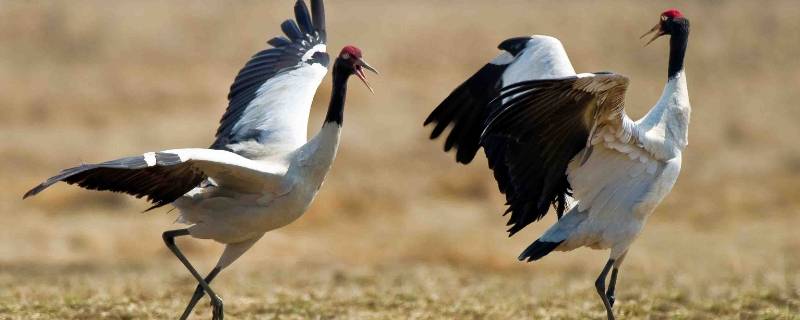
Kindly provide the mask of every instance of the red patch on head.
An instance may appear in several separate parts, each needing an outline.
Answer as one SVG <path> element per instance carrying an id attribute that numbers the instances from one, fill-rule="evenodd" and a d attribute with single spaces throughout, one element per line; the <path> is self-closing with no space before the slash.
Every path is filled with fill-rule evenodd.
<path id="1" fill-rule="evenodd" d="M 678 10 L 673 8 L 665 11 L 660 15 L 665 16 L 671 19 L 682 17 L 683 17 L 683 14 Z"/>
<path id="2" fill-rule="evenodd" d="M 340 56 L 344 56 L 346 54 L 352 57 L 358 58 L 362 58 L 362 53 L 360 49 L 354 46 L 350 45 L 348 45 L 343 48 L 340 53 Z"/>

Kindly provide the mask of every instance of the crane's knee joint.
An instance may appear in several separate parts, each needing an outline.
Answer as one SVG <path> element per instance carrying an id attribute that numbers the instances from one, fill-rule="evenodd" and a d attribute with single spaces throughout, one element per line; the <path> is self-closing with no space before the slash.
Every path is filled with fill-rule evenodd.
<path id="1" fill-rule="evenodd" d="M 177 230 L 173 230 L 162 233 L 162 238 L 164 242 L 168 245 L 174 245 L 175 241 L 174 240 L 175 237 L 189 235 L 189 233 L 188 229 L 179 229 Z"/>
<path id="2" fill-rule="evenodd" d="M 598 278 L 595 283 L 595 286 L 598 292 L 602 295 L 606 294 L 605 293 L 605 285 L 604 280 L 601 276 L 601 278 Z"/>

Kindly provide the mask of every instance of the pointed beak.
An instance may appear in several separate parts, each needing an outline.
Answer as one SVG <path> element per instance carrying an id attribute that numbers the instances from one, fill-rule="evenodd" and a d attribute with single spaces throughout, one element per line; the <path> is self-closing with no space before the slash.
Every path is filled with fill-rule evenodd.
<path id="1" fill-rule="evenodd" d="M 654 27 L 640 37 L 640 39 L 652 33 L 656 33 L 655 34 L 644 46 L 646 46 L 653 42 L 656 39 L 664 35 L 665 34 L 661 29 L 661 23 L 657 23 Z"/>
<path id="2" fill-rule="evenodd" d="M 355 73 L 360 80 L 365 84 L 370 91 L 374 94 L 374 90 L 369 84 L 366 79 L 366 76 L 363 70 L 365 69 L 370 71 L 379 76 L 379 72 L 368 64 L 367 62 L 362 59 L 357 59 L 355 66 Z"/>

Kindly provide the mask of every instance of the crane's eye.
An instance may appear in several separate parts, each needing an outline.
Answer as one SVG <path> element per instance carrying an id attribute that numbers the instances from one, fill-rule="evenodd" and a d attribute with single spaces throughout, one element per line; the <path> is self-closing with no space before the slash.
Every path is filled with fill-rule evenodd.
<path id="1" fill-rule="evenodd" d="M 346 53 L 344 53 L 343 55 L 342 53 L 342 58 L 346 60 L 349 60 L 350 58 L 350 54 Z"/>
<path id="2" fill-rule="evenodd" d="M 666 21 L 668 18 L 667 16 L 663 16 L 662 14 L 661 19 L 662 21 Z"/>

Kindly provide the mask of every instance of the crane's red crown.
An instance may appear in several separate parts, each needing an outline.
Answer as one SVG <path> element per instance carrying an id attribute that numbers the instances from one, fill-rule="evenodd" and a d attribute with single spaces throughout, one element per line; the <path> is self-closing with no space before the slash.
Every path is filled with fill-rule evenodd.
<path id="1" fill-rule="evenodd" d="M 677 9 L 673 8 L 665 11 L 661 14 L 662 16 L 667 17 L 671 19 L 683 17 L 683 14 Z"/>
<path id="2" fill-rule="evenodd" d="M 340 53 L 340 57 L 345 58 L 343 59 L 348 59 L 351 57 L 358 58 L 358 59 L 362 58 L 362 53 L 360 49 L 354 46 L 350 45 L 348 45 L 343 48 Z"/>

